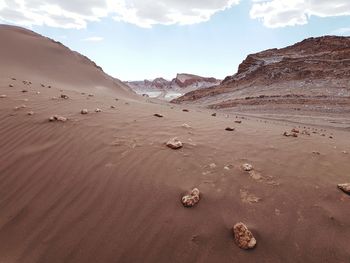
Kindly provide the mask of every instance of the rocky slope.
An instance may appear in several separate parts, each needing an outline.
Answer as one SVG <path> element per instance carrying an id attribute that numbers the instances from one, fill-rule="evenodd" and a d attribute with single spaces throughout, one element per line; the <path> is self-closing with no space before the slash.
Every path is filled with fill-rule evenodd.
<path id="1" fill-rule="evenodd" d="M 226 77 L 219 86 L 190 92 L 174 101 L 178 103 L 183 102 L 194 102 L 207 105 L 212 108 L 246 108 L 251 105 L 255 109 L 278 104 L 285 106 L 290 106 L 294 109 L 298 109 L 297 105 L 311 109 L 310 104 L 318 107 L 329 108 L 333 110 L 344 110 L 344 104 L 349 110 L 350 86 L 350 37 L 325 36 L 317 38 L 310 38 L 291 46 L 280 49 L 272 49 L 250 55 L 239 65 L 238 71 L 235 75 Z"/>
<path id="2" fill-rule="evenodd" d="M 199 89 L 206 88 L 219 85 L 221 81 L 217 79 L 198 76 L 197 75 L 189 74 L 181 73 L 183 74 L 177 74 L 176 78 L 169 81 L 163 78 L 157 78 L 153 80 L 135 81 L 126 82 L 133 90 L 140 94 L 150 95 L 151 97 L 166 98 L 178 97 L 188 92 Z"/>

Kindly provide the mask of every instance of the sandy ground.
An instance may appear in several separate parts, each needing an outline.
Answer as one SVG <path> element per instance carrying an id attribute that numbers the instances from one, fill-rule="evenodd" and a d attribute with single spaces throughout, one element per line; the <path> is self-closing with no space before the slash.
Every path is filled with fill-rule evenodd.
<path id="1" fill-rule="evenodd" d="M 183 112 L 182 106 L 134 96 L 107 81 L 100 86 L 95 85 L 96 77 L 85 74 L 86 83 L 69 85 L 63 74 L 40 80 L 40 74 L 27 71 L 22 67 L 8 69 L 2 64 L 2 74 L 0 80 L 0 101 L 0 262 L 12 263 L 115 262 L 324 262 L 348 263 L 350 256 L 350 197 L 336 188 L 338 183 L 350 182 L 350 147 L 349 132 L 345 130 L 262 119 L 218 112 L 216 117 L 210 116 L 214 111 L 186 106 L 189 112 Z M 236 222 L 245 222 L 259 242 L 253 250 L 245 251 L 235 245 L 231 229 Z M 183 208 L 180 196 L 196 186 L 201 192 L 201 201 L 194 208 Z M 181 150 L 171 150 L 163 144 L 172 137 L 177 137 L 185 144 Z M 311 135 L 301 135 L 297 138 L 281 136 L 293 128 L 309 131 Z M 66 122 L 49 122 L 47 118 L 56 114 L 69 118 Z M 251 163 L 255 169 L 250 174 L 241 169 L 242 163 Z M 233 132 L 225 131 L 226 126 L 236 128 Z M 86 108 L 89 112 L 85 116 L 79 112 Z M 22 84 L 23 80 L 32 81 L 31 85 Z M 163 118 L 154 117 L 154 113 L 163 114 Z M 68 95 L 68 99 L 59 98 L 61 94 Z M 99 113 L 93 112 L 97 108 L 102 109 Z M 241 125 L 234 122 L 241 119 Z M 191 127 L 183 127 L 184 122 Z"/>

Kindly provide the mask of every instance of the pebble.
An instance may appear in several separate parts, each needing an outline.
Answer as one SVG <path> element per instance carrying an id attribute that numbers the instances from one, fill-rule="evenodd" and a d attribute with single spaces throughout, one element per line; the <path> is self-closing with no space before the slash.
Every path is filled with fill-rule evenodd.
<path id="1" fill-rule="evenodd" d="M 164 116 L 162 115 L 157 113 L 153 115 L 156 117 L 161 118 Z"/>
<path id="2" fill-rule="evenodd" d="M 81 115 L 82 113 L 83 115 L 88 114 L 88 110 L 86 109 L 82 109 L 81 111 Z"/>
<path id="3" fill-rule="evenodd" d="M 181 125 L 183 128 L 187 128 L 187 129 L 191 128 L 191 126 L 185 123 Z"/>
<path id="4" fill-rule="evenodd" d="M 102 111 L 102 110 L 98 108 L 94 110 L 96 111 L 94 112 L 98 113 Z"/>
<path id="5" fill-rule="evenodd" d="M 217 115 L 218 114 L 214 113 L 210 116 L 216 117 Z"/>
<path id="6" fill-rule="evenodd" d="M 0 98 L 6 98 L 8 96 L 6 95 L 0 95 Z"/>
<path id="7" fill-rule="evenodd" d="M 229 131 L 234 131 L 236 129 L 234 128 L 228 127 L 224 130 Z"/>
<path id="8" fill-rule="evenodd" d="M 239 120 L 236 120 L 235 123 L 240 124 L 243 122 Z"/>
<path id="9" fill-rule="evenodd" d="M 240 222 L 240 223 L 235 224 L 233 228 L 233 232 L 235 240 L 235 242 L 238 246 L 239 248 L 244 249 L 251 249 L 255 247 L 257 243 L 257 242 L 253 235 L 249 230 L 246 225 Z"/>
<path id="10" fill-rule="evenodd" d="M 30 116 L 34 115 L 34 112 L 33 111 L 30 111 L 26 114 Z"/>
<path id="11" fill-rule="evenodd" d="M 246 163 L 242 165 L 242 169 L 245 171 L 252 171 L 253 170 L 253 166 L 251 164 L 247 163 Z"/>
<path id="12" fill-rule="evenodd" d="M 347 183 L 343 184 L 338 184 L 337 187 L 344 192 L 350 195 L 350 183 Z"/>
<path id="13" fill-rule="evenodd" d="M 22 93 L 25 93 L 29 91 L 25 89 L 24 89 L 23 88 Z"/>
<path id="14" fill-rule="evenodd" d="M 67 120 L 67 118 L 61 116 L 55 115 L 53 117 L 52 115 L 49 119 L 50 122 L 58 121 L 61 122 L 66 122 Z"/>
<path id="15" fill-rule="evenodd" d="M 113 106 L 110 106 L 111 109 L 115 109 L 116 107 L 112 105 Z"/>
<path id="16" fill-rule="evenodd" d="M 311 153 L 318 155 L 320 155 L 320 152 L 316 151 L 314 151 Z"/>
<path id="17" fill-rule="evenodd" d="M 11 84 L 9 84 L 9 87 L 15 87 Z"/>
<path id="18" fill-rule="evenodd" d="M 294 133 L 285 132 L 284 131 L 283 136 L 288 137 L 298 137 L 298 134 L 293 132 Z"/>
<path id="19" fill-rule="evenodd" d="M 200 192 L 198 188 L 193 188 L 189 194 L 182 197 L 181 201 L 184 207 L 192 207 L 196 205 L 199 202 L 200 198 Z"/>
<path id="20" fill-rule="evenodd" d="M 172 149 L 176 149 L 174 150 L 182 148 L 183 146 L 182 142 L 175 137 L 175 138 L 170 139 L 166 144 L 166 146 Z"/>
<path id="21" fill-rule="evenodd" d="M 189 112 L 189 110 L 188 109 L 184 109 L 181 111 L 185 112 Z"/>
<path id="22" fill-rule="evenodd" d="M 94 97 L 94 95 L 92 94 L 88 94 L 89 97 Z"/>
<path id="23" fill-rule="evenodd" d="M 69 99 L 68 95 L 63 94 L 62 93 L 60 97 L 63 99 Z"/>

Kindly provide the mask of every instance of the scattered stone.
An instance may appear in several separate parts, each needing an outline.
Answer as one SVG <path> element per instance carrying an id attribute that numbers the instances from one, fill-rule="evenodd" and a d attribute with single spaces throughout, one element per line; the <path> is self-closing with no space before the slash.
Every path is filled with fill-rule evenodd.
<path id="1" fill-rule="evenodd" d="M 285 133 L 284 131 L 283 136 L 288 137 L 298 137 L 298 134 L 293 132 L 292 133 L 286 132 Z"/>
<path id="2" fill-rule="evenodd" d="M 218 166 L 214 163 L 212 163 L 208 166 L 212 169 L 213 169 L 217 167 Z"/>
<path id="3" fill-rule="evenodd" d="M 322 154 L 321 153 L 317 151 L 313 151 L 312 153 L 318 155 Z"/>
<path id="4" fill-rule="evenodd" d="M 191 126 L 185 123 L 183 124 L 182 125 L 183 128 L 187 128 L 187 129 L 191 128 Z"/>
<path id="5" fill-rule="evenodd" d="M 88 94 L 89 97 L 94 97 L 94 95 L 92 94 Z"/>
<path id="6" fill-rule="evenodd" d="M 217 115 L 218 114 L 214 113 L 210 116 L 216 117 Z"/>
<path id="7" fill-rule="evenodd" d="M 82 109 L 81 111 L 81 115 L 82 113 L 83 115 L 88 114 L 88 110 L 86 109 Z"/>
<path id="8" fill-rule="evenodd" d="M 235 240 L 235 241 L 239 248 L 244 249 L 251 249 L 255 247 L 257 242 L 253 235 L 248 229 L 246 225 L 240 222 L 240 223 L 235 224 L 233 228 L 233 232 Z"/>
<path id="9" fill-rule="evenodd" d="M 61 116 L 55 115 L 53 117 L 52 115 L 49 119 L 50 122 L 58 121 L 59 122 L 66 122 L 67 120 L 67 118 Z"/>
<path id="10" fill-rule="evenodd" d="M 182 142 L 175 137 L 175 138 L 170 139 L 166 144 L 166 146 L 172 149 L 176 149 L 174 150 L 182 148 L 183 146 Z"/>
<path id="11" fill-rule="evenodd" d="M 189 110 L 188 109 L 184 109 L 181 111 L 185 112 L 189 112 Z"/>
<path id="12" fill-rule="evenodd" d="M 350 183 L 346 183 L 344 184 L 339 184 L 337 185 L 339 189 L 346 193 L 350 195 Z"/>
<path id="13" fill-rule="evenodd" d="M 161 118 L 164 116 L 162 115 L 157 113 L 153 115 L 156 117 Z"/>
<path id="14" fill-rule="evenodd" d="M 11 84 L 9 84 L 9 87 L 12 87 L 10 88 L 15 87 Z"/>
<path id="15" fill-rule="evenodd" d="M 8 96 L 6 95 L 0 95 L 0 98 L 6 98 Z"/>
<path id="16" fill-rule="evenodd" d="M 23 88 L 22 93 L 25 93 L 29 91 L 25 89 L 24 89 Z"/>
<path id="17" fill-rule="evenodd" d="M 61 97 L 63 99 L 69 99 L 69 96 L 64 94 L 61 94 L 60 98 Z"/>
<path id="18" fill-rule="evenodd" d="M 251 165 L 252 164 L 246 163 L 242 165 L 242 168 L 243 170 L 248 172 L 253 170 L 253 166 Z"/>
<path id="19" fill-rule="evenodd" d="M 293 133 L 299 133 L 301 132 L 297 129 L 294 128 L 290 131 Z"/>
<path id="20" fill-rule="evenodd" d="M 200 191 L 196 188 L 195 188 L 191 190 L 190 194 L 186 195 L 182 197 L 181 201 L 185 208 L 186 207 L 192 207 L 196 205 L 199 202 L 200 198 Z"/>
<path id="21" fill-rule="evenodd" d="M 102 111 L 102 110 L 98 108 L 94 110 L 96 111 L 94 112 L 98 113 Z"/>
<path id="22" fill-rule="evenodd" d="M 236 120 L 235 123 L 240 124 L 243 122 L 239 120 Z"/>
<path id="23" fill-rule="evenodd" d="M 33 111 L 30 111 L 26 114 L 30 116 L 34 115 L 34 112 Z"/>
<path id="24" fill-rule="evenodd" d="M 236 129 L 234 128 L 228 127 L 224 130 L 229 131 L 234 131 Z"/>

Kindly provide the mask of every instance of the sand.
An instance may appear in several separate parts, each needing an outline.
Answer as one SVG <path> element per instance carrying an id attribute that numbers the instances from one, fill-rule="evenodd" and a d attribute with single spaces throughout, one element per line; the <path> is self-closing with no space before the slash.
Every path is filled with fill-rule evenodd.
<path id="1" fill-rule="evenodd" d="M 183 112 L 181 106 L 135 96 L 122 85 L 118 85 L 90 64 L 78 66 L 71 77 L 66 78 L 68 69 L 48 66 L 42 75 L 34 55 L 31 68 L 19 59 L 1 61 L 0 94 L 7 95 L 0 102 L 0 262 L 95 262 L 339 262 L 348 262 L 350 257 L 350 196 L 337 189 L 337 184 L 350 182 L 350 155 L 342 152 L 350 152 L 349 132 L 345 129 L 323 126 L 301 125 L 281 120 L 264 119 L 217 112 L 216 117 L 211 116 L 214 111 L 187 106 L 188 112 Z M 244 222 L 257 240 L 257 247 L 248 251 L 242 250 L 235 243 L 231 228 L 238 222 Z M 181 197 L 195 187 L 201 191 L 201 201 L 191 209 L 182 206 Z M 283 133 L 294 128 L 303 130 L 304 126 L 312 135 L 300 135 L 296 138 L 284 137 Z M 183 147 L 178 150 L 169 149 L 164 143 L 175 137 L 182 141 Z M 20 36 L 26 44 L 33 36 L 18 33 L 11 27 L 6 27 L 14 36 L 12 42 Z M 63 64 L 71 59 L 71 53 L 67 52 L 57 58 L 56 63 Z M 67 122 L 49 122 L 49 117 L 55 115 L 66 117 Z M 1 48 L 1 54 L 18 51 L 11 44 Z M 246 162 L 254 168 L 249 173 L 241 169 Z M 51 61 L 50 54 L 58 50 L 54 49 L 41 57 Z M 1 39 L 10 37 L 0 28 Z M 87 109 L 89 114 L 81 115 L 81 109 Z M 22 83 L 23 79 L 33 83 L 29 86 Z M 236 128 L 231 132 L 225 131 L 226 127 Z M 36 42 L 47 42 L 38 36 Z M 61 94 L 68 95 L 68 99 L 60 98 Z M 164 118 L 157 118 L 153 114 L 161 114 Z M 242 124 L 235 123 L 238 116 Z M 96 114 L 96 107 L 102 110 Z"/>

